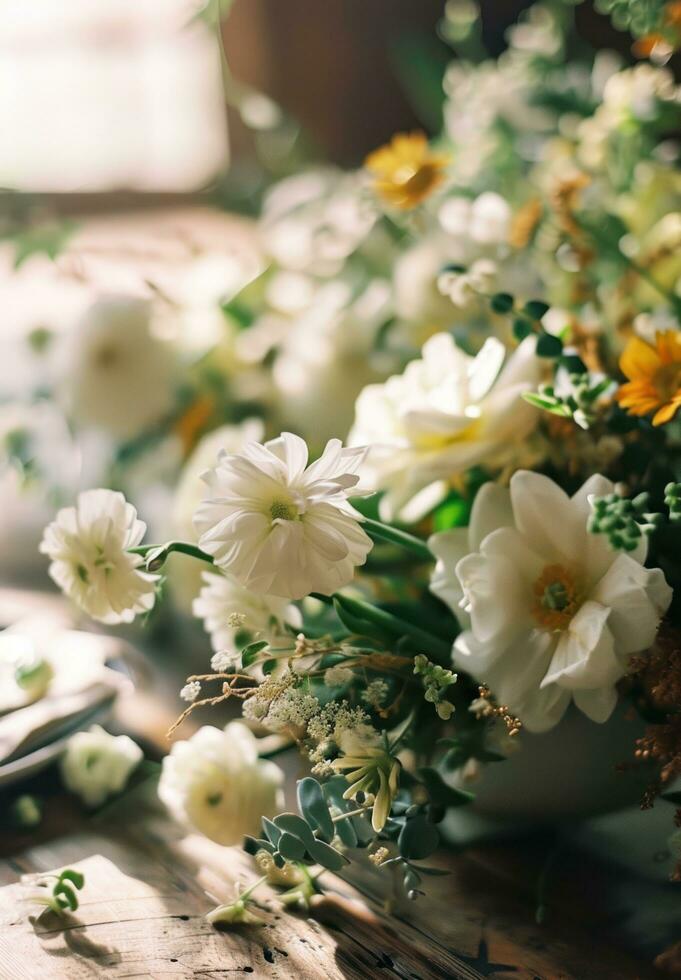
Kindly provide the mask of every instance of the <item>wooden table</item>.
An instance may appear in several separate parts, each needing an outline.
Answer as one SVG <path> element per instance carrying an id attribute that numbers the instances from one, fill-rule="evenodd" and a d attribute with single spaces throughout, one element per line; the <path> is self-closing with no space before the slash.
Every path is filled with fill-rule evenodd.
<path id="1" fill-rule="evenodd" d="M 449 978 L 519 980 L 643 980 L 664 975 L 650 965 L 658 948 L 643 955 L 628 948 L 626 931 L 617 919 L 615 894 L 622 876 L 578 851 L 563 850 L 555 862 L 547 893 L 548 912 L 544 925 L 535 924 L 536 881 L 554 843 L 541 837 L 511 844 L 491 844 L 440 854 L 436 863 L 452 872 L 446 877 L 429 879 L 429 897 L 397 907 L 389 917 L 383 907 L 385 876 L 371 868 L 348 883 L 326 872 L 327 893 L 309 913 L 283 914 L 273 891 L 258 890 L 266 925 L 221 933 L 207 923 L 203 915 L 218 902 L 232 900 L 235 882 L 246 883 L 257 877 L 250 858 L 237 848 L 223 848 L 195 835 L 185 835 L 160 808 L 153 785 L 145 782 L 93 818 L 60 790 L 56 774 L 46 773 L 25 788 L 47 796 L 44 824 L 31 834 L 0 836 L 0 980 L 111 977 L 207 977 L 318 978 L 363 980 L 370 977 L 422 980 Z M 156 757 L 168 750 L 161 734 L 177 707 L 165 663 L 166 690 L 153 683 L 154 695 L 137 694 L 125 705 L 119 722 Z M 86 873 L 86 884 L 77 914 L 60 919 L 48 912 L 36 919 L 37 907 L 29 903 L 31 875 L 73 865 Z M 9 801 L 0 797 L 0 815 Z"/>

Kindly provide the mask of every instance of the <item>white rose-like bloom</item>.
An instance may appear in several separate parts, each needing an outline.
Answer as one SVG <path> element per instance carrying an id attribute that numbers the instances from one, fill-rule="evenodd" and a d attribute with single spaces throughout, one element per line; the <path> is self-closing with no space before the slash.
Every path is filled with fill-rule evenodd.
<path id="1" fill-rule="evenodd" d="M 213 650 L 234 657 L 238 655 L 237 634 L 249 633 L 256 639 L 273 639 L 284 622 L 297 629 L 302 625 L 302 617 L 297 607 L 280 597 L 256 594 L 246 589 L 227 575 L 204 572 L 202 577 L 204 584 L 192 607 L 194 615 L 204 620 L 204 629 L 209 633 Z"/>
<path id="2" fill-rule="evenodd" d="M 454 643 L 453 658 L 456 665 L 490 687 L 499 702 L 508 705 L 529 731 L 542 732 L 556 725 L 571 701 L 594 722 L 606 722 L 617 701 L 616 682 L 626 673 L 630 656 L 649 648 L 673 594 L 661 570 L 643 568 L 648 543 L 644 537 L 634 552 L 613 552 L 604 535 L 587 532 L 591 497 L 612 493 L 614 484 L 598 474 L 590 478 L 571 498 L 547 476 L 520 470 L 511 479 L 510 490 L 490 483 L 483 486 L 476 497 L 469 527 L 432 535 L 429 544 L 439 560 L 430 588 L 457 613 L 465 630 Z"/>
<path id="3" fill-rule="evenodd" d="M 68 790 L 78 795 L 88 807 L 99 807 L 108 797 L 122 791 L 133 771 L 143 759 L 143 753 L 140 747 L 127 736 L 113 736 L 96 724 L 88 731 L 78 732 L 69 739 L 65 751 L 60 760 L 60 769 L 63 782 Z"/>
<path id="4" fill-rule="evenodd" d="M 357 472 L 367 451 L 363 448 L 343 448 L 340 440 L 330 439 L 321 457 L 309 467 L 306 442 L 287 432 L 263 445 L 254 442 L 236 454 L 220 453 L 216 467 L 204 475 L 210 494 L 196 512 L 194 520 L 201 548 L 213 556 L 216 564 L 252 592 L 299 600 L 314 591 L 329 595 L 349 583 L 357 566 L 363 564 L 373 543 L 359 525 L 360 516 L 346 499 L 359 483 Z"/>
<path id="5" fill-rule="evenodd" d="M 382 518 L 389 520 L 400 514 L 406 521 L 419 515 L 403 508 L 420 491 L 438 481 L 447 480 L 476 464 L 499 466 L 513 458 L 513 451 L 537 423 L 538 413 L 522 399 L 522 393 L 534 387 L 540 378 L 539 359 L 535 356 L 535 338 L 527 338 L 513 353 L 502 368 L 506 353 L 504 345 L 497 338 L 488 338 L 475 358 L 459 349 L 449 333 L 439 333 L 430 338 L 422 348 L 422 358 L 409 363 L 402 374 L 391 377 L 383 384 L 371 385 L 364 389 L 357 400 L 355 422 L 348 441 L 352 444 L 364 444 L 370 446 L 365 468 L 369 483 L 386 492 L 381 502 Z"/>
<path id="6" fill-rule="evenodd" d="M 119 439 L 129 439 L 159 420 L 172 407 L 175 363 L 170 345 L 154 336 L 151 330 L 151 308 L 148 302 L 134 297 L 114 296 L 99 300 L 90 307 L 74 330 L 63 339 L 58 359 L 59 390 L 68 413 L 82 425 L 101 429 Z"/>
<path id="7" fill-rule="evenodd" d="M 79 493 L 76 506 L 59 510 L 54 521 L 46 527 L 39 550 L 51 559 L 49 570 L 51 577 L 64 593 L 92 618 L 107 624 L 131 623 L 136 615 L 150 610 L 154 604 L 156 583 L 159 577 L 141 570 L 143 557 L 129 553 L 128 549 L 139 546 L 147 526 L 137 518 L 136 510 L 121 493 L 105 489 L 94 489 Z"/>
<path id="8" fill-rule="evenodd" d="M 283 771 L 273 762 L 258 758 L 256 739 L 246 725 L 235 720 L 221 730 L 212 726 L 203 726 L 189 740 L 176 742 L 163 761 L 158 789 L 159 797 L 177 821 L 223 846 L 241 844 L 244 835 L 257 835 L 260 830 L 260 821 L 263 816 L 272 817 L 283 807 Z"/>

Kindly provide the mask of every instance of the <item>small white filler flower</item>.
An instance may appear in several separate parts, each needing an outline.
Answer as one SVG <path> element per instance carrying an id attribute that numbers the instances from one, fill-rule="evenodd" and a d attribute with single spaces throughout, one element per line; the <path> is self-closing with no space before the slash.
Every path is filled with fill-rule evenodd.
<path id="1" fill-rule="evenodd" d="M 358 522 L 362 519 L 346 498 L 359 484 L 358 470 L 365 456 L 365 448 L 343 448 L 340 440 L 330 439 L 321 457 L 309 467 L 306 442 L 287 432 L 265 444 L 252 443 L 239 453 L 219 455 L 216 467 L 203 476 L 210 494 L 194 514 L 200 548 L 212 555 L 217 565 L 252 592 L 300 600 L 314 591 L 328 595 L 350 583 L 356 566 L 363 564 L 373 544 Z"/>
<path id="2" fill-rule="evenodd" d="M 52 560 L 48 570 L 56 584 L 92 618 L 108 624 L 131 623 L 138 614 L 149 611 L 154 605 L 156 584 L 160 576 L 142 571 L 143 557 L 129 553 L 129 549 L 140 545 L 147 526 L 137 518 L 136 510 L 121 493 L 105 489 L 93 489 L 79 494 L 76 506 L 59 510 L 54 521 L 46 527 L 39 550 Z"/>

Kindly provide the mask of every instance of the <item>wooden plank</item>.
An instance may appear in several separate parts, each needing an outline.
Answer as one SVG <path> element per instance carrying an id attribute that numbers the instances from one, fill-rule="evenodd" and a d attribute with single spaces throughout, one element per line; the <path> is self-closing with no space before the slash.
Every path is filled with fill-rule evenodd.
<path id="1" fill-rule="evenodd" d="M 0 978 L 89 977 L 105 974 L 114 977 L 260 976 L 271 979 L 326 976 L 332 980 L 378 977 L 424 980 L 435 978 L 542 980 L 633 980 L 656 976 L 652 970 L 602 941 L 594 945 L 592 909 L 576 908 L 541 929 L 534 924 L 532 903 L 474 855 L 445 855 L 439 860 L 453 872 L 449 878 L 432 879 L 429 897 L 385 915 L 377 889 L 379 874 L 368 872 L 355 887 L 326 874 L 330 895 L 320 901 L 313 915 L 283 913 L 272 892 L 259 899 L 267 925 L 220 934 L 202 918 L 215 903 L 232 899 L 235 883 L 252 881 L 255 875 L 250 859 L 238 849 L 220 847 L 201 837 L 183 835 L 158 808 L 137 797 L 116 808 L 105 822 L 86 821 L 57 808 L 73 829 L 50 840 L 34 843 L 0 865 L 4 879 L 16 881 L 0 891 Z M 25 900 L 27 886 L 15 882 L 23 875 L 77 865 L 87 876 L 78 916 L 63 925 L 50 914 L 33 923 Z M 503 870 L 503 849 L 497 849 Z"/>

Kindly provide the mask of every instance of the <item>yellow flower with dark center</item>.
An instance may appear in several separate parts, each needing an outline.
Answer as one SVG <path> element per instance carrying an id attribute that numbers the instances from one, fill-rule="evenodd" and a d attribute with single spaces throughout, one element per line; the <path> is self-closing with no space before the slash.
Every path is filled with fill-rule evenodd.
<path id="1" fill-rule="evenodd" d="M 616 397 L 621 406 L 633 415 L 642 416 L 654 413 L 652 424 L 658 426 L 670 421 L 681 406 L 681 332 L 669 330 L 657 333 L 654 345 L 634 336 L 630 339 L 620 359 L 620 368 L 629 381 L 620 387 Z"/>
<path id="2" fill-rule="evenodd" d="M 445 180 L 445 171 L 450 161 L 449 155 L 432 152 L 424 133 L 415 132 L 410 134 L 396 134 L 389 143 L 377 149 L 366 158 L 365 166 L 375 178 L 374 187 L 377 194 L 389 205 L 404 210 L 412 209 L 426 199 Z"/>

